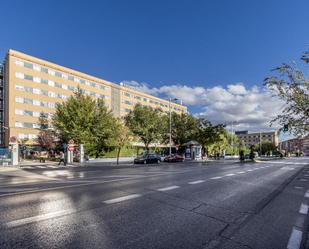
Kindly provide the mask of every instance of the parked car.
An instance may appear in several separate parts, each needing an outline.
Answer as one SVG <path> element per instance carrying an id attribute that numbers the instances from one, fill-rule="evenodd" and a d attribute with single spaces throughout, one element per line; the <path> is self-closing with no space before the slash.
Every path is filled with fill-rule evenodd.
<path id="1" fill-rule="evenodd" d="M 152 154 L 144 154 L 139 156 L 134 159 L 134 163 L 137 164 L 144 164 L 155 163 L 159 163 L 161 162 L 161 158 L 160 155 L 154 153 Z"/>
<path id="2" fill-rule="evenodd" d="M 180 155 L 170 155 L 164 158 L 164 162 L 182 162 L 184 161 L 184 157 Z"/>

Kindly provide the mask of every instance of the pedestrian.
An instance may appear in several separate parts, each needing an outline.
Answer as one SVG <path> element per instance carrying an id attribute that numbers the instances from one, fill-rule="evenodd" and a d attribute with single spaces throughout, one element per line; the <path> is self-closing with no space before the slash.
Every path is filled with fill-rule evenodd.
<path id="1" fill-rule="evenodd" d="M 66 166 L 65 155 L 61 150 L 60 154 L 60 158 L 58 166 L 62 165 L 61 164 L 62 161 L 65 167 Z"/>

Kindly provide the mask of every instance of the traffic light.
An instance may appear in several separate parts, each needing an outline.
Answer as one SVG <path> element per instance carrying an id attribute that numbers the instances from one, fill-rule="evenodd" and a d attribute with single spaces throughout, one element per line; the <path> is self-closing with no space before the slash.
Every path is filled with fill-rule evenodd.
<path id="1" fill-rule="evenodd" d="M 285 124 L 283 128 L 283 132 L 287 132 L 288 130 L 288 124 Z"/>

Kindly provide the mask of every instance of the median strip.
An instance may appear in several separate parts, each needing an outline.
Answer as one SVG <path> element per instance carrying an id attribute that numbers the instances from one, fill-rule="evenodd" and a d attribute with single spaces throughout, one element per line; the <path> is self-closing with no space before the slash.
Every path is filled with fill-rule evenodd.
<path id="1" fill-rule="evenodd" d="M 125 196 L 112 199 L 104 201 L 103 202 L 103 203 L 108 204 L 118 203 L 124 201 L 140 197 L 142 196 L 139 194 L 133 194 Z"/>

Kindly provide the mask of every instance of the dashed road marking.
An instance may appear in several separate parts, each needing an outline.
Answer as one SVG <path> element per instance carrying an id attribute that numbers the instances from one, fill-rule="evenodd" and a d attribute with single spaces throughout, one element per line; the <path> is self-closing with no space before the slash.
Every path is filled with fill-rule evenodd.
<path id="1" fill-rule="evenodd" d="M 205 180 L 198 180 L 196 181 L 189 182 L 187 183 L 192 185 L 194 184 L 197 184 L 205 182 Z"/>
<path id="2" fill-rule="evenodd" d="M 305 204 L 302 203 L 300 207 L 299 212 L 301 214 L 308 214 L 308 212 L 309 206 Z"/>
<path id="3" fill-rule="evenodd" d="M 215 177 L 209 178 L 212 179 L 214 180 L 224 178 L 222 176 L 219 176 Z"/>
<path id="4" fill-rule="evenodd" d="M 160 188 L 156 190 L 158 191 L 167 191 L 179 188 L 179 186 L 173 185 L 175 186 L 164 187 L 166 188 Z"/>
<path id="5" fill-rule="evenodd" d="M 304 196 L 305 198 L 309 198 L 309 190 L 307 190 Z"/>
<path id="6" fill-rule="evenodd" d="M 229 173 L 231 174 L 227 174 L 224 176 L 234 176 L 236 174 L 233 173 Z"/>
<path id="7" fill-rule="evenodd" d="M 307 181 L 307 179 L 299 179 L 299 181 Z"/>
<path id="8" fill-rule="evenodd" d="M 31 217 L 16 220 L 6 223 L 6 226 L 10 228 L 24 225 L 28 224 L 45 220 L 62 216 L 71 214 L 75 212 L 75 210 L 74 209 L 71 209 L 67 210 L 63 210 L 49 213 Z"/>
<path id="9" fill-rule="evenodd" d="M 247 173 L 243 171 L 239 171 L 239 172 L 236 173 L 238 174 L 242 174 Z"/>
<path id="10" fill-rule="evenodd" d="M 305 187 L 299 186 L 294 186 L 295 189 L 303 189 Z"/>
<path id="11" fill-rule="evenodd" d="M 251 172 L 255 170 L 252 169 L 248 169 L 250 170 L 247 170 L 247 172 Z"/>
<path id="12" fill-rule="evenodd" d="M 299 230 L 294 227 L 291 234 L 288 242 L 287 249 L 299 249 L 300 247 L 301 242 L 302 238 L 302 231 Z"/>
<path id="13" fill-rule="evenodd" d="M 117 203 L 128 200 L 140 197 L 142 196 L 139 194 L 133 194 L 125 196 L 112 199 L 104 201 L 102 201 L 106 204 L 110 204 Z"/>

